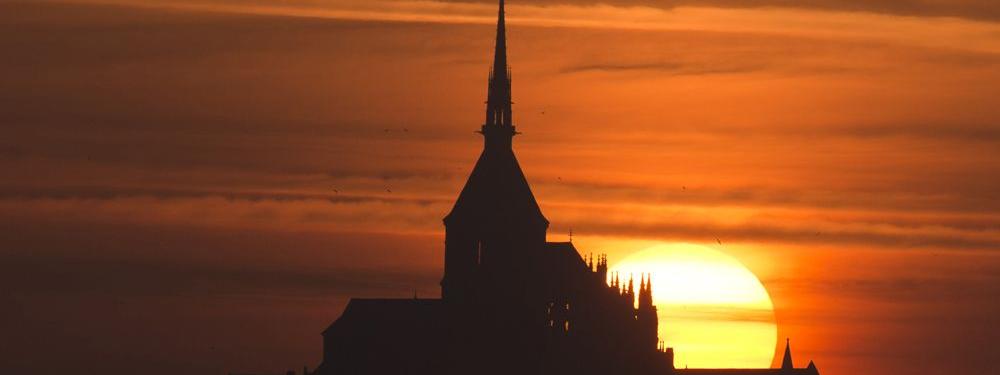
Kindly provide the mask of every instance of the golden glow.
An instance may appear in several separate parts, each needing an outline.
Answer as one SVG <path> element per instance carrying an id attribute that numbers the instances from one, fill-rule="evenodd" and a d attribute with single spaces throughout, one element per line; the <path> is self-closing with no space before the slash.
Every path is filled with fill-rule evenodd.
<path id="1" fill-rule="evenodd" d="M 774 355 L 777 338 L 777 330 L 772 303 L 766 290 L 756 276 L 736 259 L 711 248 L 690 244 L 662 244 L 634 253 L 611 267 L 612 272 L 618 272 L 626 281 L 631 273 L 636 279 L 636 289 L 640 273 L 652 273 L 653 299 L 658 309 L 659 325 L 658 336 L 675 350 L 675 364 L 678 368 L 719 367 L 770 367 Z"/>

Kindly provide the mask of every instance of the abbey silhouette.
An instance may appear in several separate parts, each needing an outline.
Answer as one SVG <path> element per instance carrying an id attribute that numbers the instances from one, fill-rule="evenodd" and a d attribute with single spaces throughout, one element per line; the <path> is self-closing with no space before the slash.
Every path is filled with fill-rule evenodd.
<path id="1" fill-rule="evenodd" d="M 352 299 L 339 319 L 323 332 L 323 361 L 313 373 L 324 375 L 361 374 L 650 374 L 690 373 L 695 374 L 819 374 L 811 362 L 807 368 L 793 369 L 788 347 L 782 369 L 725 370 L 721 369 L 673 369 L 673 351 L 657 337 L 657 310 L 653 304 L 651 282 L 646 275 L 637 280 L 609 274 L 606 256 L 582 258 L 571 242 L 546 242 L 548 222 L 539 207 L 512 149 L 512 139 L 517 133 L 511 110 L 511 73 L 507 63 L 503 0 L 500 1 L 494 61 L 489 78 L 485 122 L 481 128 L 485 147 L 450 213 L 443 219 L 446 231 L 444 265 L 440 299 Z"/>

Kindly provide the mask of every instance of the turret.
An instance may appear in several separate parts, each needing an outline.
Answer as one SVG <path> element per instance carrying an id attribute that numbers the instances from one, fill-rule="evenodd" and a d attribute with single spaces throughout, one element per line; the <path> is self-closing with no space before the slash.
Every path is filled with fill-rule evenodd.
<path id="1" fill-rule="evenodd" d="M 653 307 L 652 294 L 651 274 L 645 274 L 640 288 L 639 297 L 639 308 L 641 309 L 645 307 Z"/>
<path id="2" fill-rule="evenodd" d="M 626 300 L 629 307 L 634 308 L 636 302 L 635 299 L 635 291 L 633 281 L 633 276 L 634 275 L 630 274 L 628 284 L 624 289 L 623 295 L 625 300 Z"/>
<path id="3" fill-rule="evenodd" d="M 669 347 L 667 347 L 664 352 L 670 369 L 674 369 L 675 368 L 674 359 L 674 352 L 673 348 Z"/>
<path id="4" fill-rule="evenodd" d="M 638 300 L 638 307 L 636 310 L 636 315 L 642 337 L 643 344 L 651 346 L 658 342 L 658 323 L 657 310 L 653 303 L 652 296 L 651 275 L 643 275 Z"/>
<path id="5" fill-rule="evenodd" d="M 605 283 L 607 279 L 608 268 L 606 254 L 599 254 L 596 267 L 597 278 L 603 283 Z"/>

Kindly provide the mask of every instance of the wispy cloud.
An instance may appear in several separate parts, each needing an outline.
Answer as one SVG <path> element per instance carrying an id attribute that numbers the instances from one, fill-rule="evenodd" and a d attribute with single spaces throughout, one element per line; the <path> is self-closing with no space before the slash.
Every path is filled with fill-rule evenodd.
<path id="1" fill-rule="evenodd" d="M 509 23 L 548 27 L 603 28 L 630 30 L 696 30 L 741 33 L 793 33 L 821 37 L 867 38 L 941 47 L 950 46 L 946 41 L 958 38 L 965 39 L 962 49 L 998 51 L 1000 46 L 992 36 L 1000 26 L 992 22 L 942 18 L 900 17 L 896 14 L 858 13 L 851 7 L 823 6 L 817 7 L 803 6 L 801 2 L 762 3 L 751 6 L 736 1 L 723 4 L 693 3 L 678 7 L 671 4 L 665 8 L 658 8 L 649 3 L 565 3 L 534 5 L 511 5 Z M 316 18 L 403 22 L 494 23 L 495 5 L 476 2 L 401 1 L 346 2 L 318 5 L 314 3 L 296 4 L 264 2 L 236 3 L 225 1 L 201 1 L 167 2 L 156 0 L 82 0 L 73 2 L 209 12 Z M 863 2 L 817 1 L 808 4 L 867 4 Z M 969 12 L 979 14 L 995 14 L 991 13 Z"/>
<path id="2" fill-rule="evenodd" d="M 660 62 L 658 63 L 618 64 L 597 64 L 570 66 L 563 69 L 562 73 L 605 72 L 633 72 L 637 71 L 641 72 L 648 71 L 661 72 L 672 75 L 692 75 L 729 74 L 753 72 L 763 70 L 763 67 L 757 66 L 733 64 L 727 65 L 723 64 L 717 65 L 687 64 L 679 62 Z"/>
<path id="3" fill-rule="evenodd" d="M 792 8 L 866 12 L 916 16 L 939 17 L 960 17 L 973 19 L 996 20 L 1000 17 L 1000 6 L 983 2 L 967 1 L 928 1 L 910 0 L 890 1 L 838 0 L 813 0 L 801 1 L 779 0 L 752 0 L 748 1 L 730 0 L 669 0 L 665 1 L 643 0 L 543 0 L 542 4 L 591 6 L 602 4 L 626 7 L 653 7 L 665 9 L 694 6 L 701 7 L 740 8 L 769 8 L 788 7 Z M 484 0 L 454 0 L 458 2 L 492 3 Z"/>

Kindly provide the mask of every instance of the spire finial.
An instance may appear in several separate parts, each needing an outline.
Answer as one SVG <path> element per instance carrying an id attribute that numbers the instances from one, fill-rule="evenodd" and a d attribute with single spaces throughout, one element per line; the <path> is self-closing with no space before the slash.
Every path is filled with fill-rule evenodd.
<path id="1" fill-rule="evenodd" d="M 508 138 L 516 134 L 512 124 L 510 68 L 507 63 L 505 17 L 505 11 L 504 0 L 499 0 L 497 30 L 494 59 L 490 74 L 490 80 L 488 93 L 486 119 L 482 132 L 489 137 L 495 134 L 501 144 L 509 143 L 509 139 L 503 142 L 503 138 Z"/>

